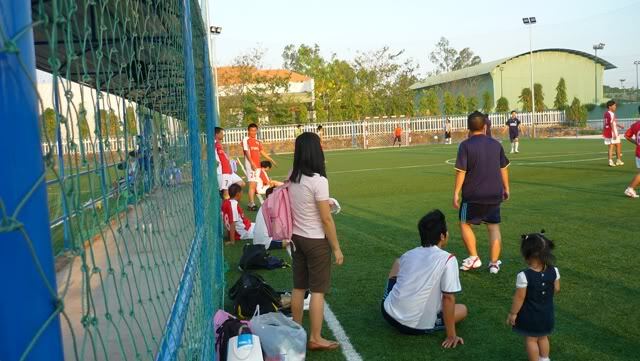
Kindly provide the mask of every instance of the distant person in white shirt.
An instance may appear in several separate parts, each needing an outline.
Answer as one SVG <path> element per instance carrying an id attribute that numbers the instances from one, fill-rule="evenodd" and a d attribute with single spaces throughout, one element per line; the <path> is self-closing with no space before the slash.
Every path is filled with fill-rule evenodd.
<path id="1" fill-rule="evenodd" d="M 439 210 L 433 210 L 417 223 L 422 245 L 407 252 L 393 263 L 381 308 L 382 315 L 387 322 L 404 334 L 417 335 L 446 330 L 446 338 L 442 343 L 443 348 L 454 348 L 459 344 L 464 344 L 463 339 L 457 335 L 455 325 L 466 317 L 468 312 L 465 305 L 455 303 L 455 294 L 461 291 L 457 258 L 444 250 L 448 240 L 448 232 L 444 214 Z"/>

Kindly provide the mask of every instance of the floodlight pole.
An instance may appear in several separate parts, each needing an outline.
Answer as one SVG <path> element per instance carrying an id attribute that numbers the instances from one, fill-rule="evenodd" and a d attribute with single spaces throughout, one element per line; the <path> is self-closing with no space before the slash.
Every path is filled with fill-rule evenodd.
<path id="1" fill-rule="evenodd" d="M 600 50 L 604 49 L 605 44 L 603 43 L 593 44 L 593 48 L 595 52 L 594 67 L 594 80 L 595 98 L 595 102 L 594 102 L 597 106 L 598 100 L 598 94 L 597 73 L 597 69 L 598 59 L 597 54 L 598 50 Z"/>
<path id="2" fill-rule="evenodd" d="M 529 29 L 530 51 L 529 61 L 530 59 L 530 81 L 531 93 L 532 111 L 531 116 L 532 114 L 532 121 L 533 137 L 536 138 L 535 110 L 535 93 L 533 77 L 533 66 L 532 43 L 532 27 L 537 21 L 535 17 L 522 18 L 524 23 Z"/>
<path id="3" fill-rule="evenodd" d="M 639 101 L 640 101 L 640 92 L 638 72 L 638 66 L 640 65 L 640 61 L 634 61 L 634 63 L 636 70 L 636 100 Z"/>

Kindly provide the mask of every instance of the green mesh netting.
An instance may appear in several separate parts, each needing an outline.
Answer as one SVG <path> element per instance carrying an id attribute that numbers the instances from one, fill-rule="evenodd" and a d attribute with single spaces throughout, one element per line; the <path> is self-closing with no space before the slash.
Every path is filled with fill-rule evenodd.
<path id="1" fill-rule="evenodd" d="M 189 143 L 181 0 L 35 0 L 31 2 L 37 67 L 45 71 L 33 85 L 38 88 L 53 248 L 56 254 L 57 296 L 62 302 L 60 310 L 65 356 L 68 360 L 150 360 L 158 355 L 176 299 L 187 304 L 187 312 L 179 315 L 181 337 L 174 340 L 179 347 L 177 358 L 191 360 L 211 357 L 213 336 L 211 326 L 213 312 L 221 303 L 224 286 L 222 276 L 222 249 L 219 237 L 219 218 L 216 180 L 208 177 L 204 137 L 198 144 Z M 191 1 L 191 20 L 199 132 L 205 132 L 204 71 L 210 67 L 205 62 L 205 29 L 197 2 Z M 205 215 L 203 225 L 195 225 L 193 209 L 202 209 Z M 192 175 L 192 162 L 200 162 L 203 171 L 200 179 Z M 189 264 L 192 270 L 189 289 L 181 280 Z M 201 197 L 194 197 L 193 182 L 198 182 L 202 191 Z M 190 150 L 197 147 L 199 159 L 191 159 Z M 195 252 L 191 264 L 187 263 L 191 252 Z"/>

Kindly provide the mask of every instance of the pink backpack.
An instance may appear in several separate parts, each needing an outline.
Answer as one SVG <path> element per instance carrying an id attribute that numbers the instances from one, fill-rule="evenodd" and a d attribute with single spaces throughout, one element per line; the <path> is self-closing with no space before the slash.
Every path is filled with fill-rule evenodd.
<path id="1" fill-rule="evenodd" d="M 288 180 L 285 184 L 274 189 L 272 193 L 265 201 L 262 206 L 262 210 L 268 234 L 273 240 L 291 239 L 292 235 L 292 214 L 288 187 L 289 183 Z"/>

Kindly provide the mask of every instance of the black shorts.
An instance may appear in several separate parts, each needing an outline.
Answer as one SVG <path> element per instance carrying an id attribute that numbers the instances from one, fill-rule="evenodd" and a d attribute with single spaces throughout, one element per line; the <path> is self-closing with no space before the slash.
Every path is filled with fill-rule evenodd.
<path id="1" fill-rule="evenodd" d="M 514 140 L 519 138 L 519 134 L 514 134 L 510 133 L 509 135 L 511 143 L 512 142 L 514 141 Z"/>
<path id="2" fill-rule="evenodd" d="M 401 143 L 402 139 L 401 136 L 394 136 L 394 142 L 396 141 L 400 141 Z"/>
<path id="3" fill-rule="evenodd" d="M 459 219 L 461 223 L 477 225 L 484 223 L 489 224 L 499 224 L 501 221 L 500 208 L 500 204 L 487 204 L 469 203 L 463 201 L 463 202 L 459 210 Z"/>
<path id="4" fill-rule="evenodd" d="M 445 139 L 447 139 L 451 138 L 451 132 L 445 132 Z"/>
<path id="5" fill-rule="evenodd" d="M 393 277 L 388 280 L 387 284 L 381 305 L 381 312 L 383 317 L 389 324 L 395 328 L 400 332 L 404 334 L 411 335 L 422 335 L 432 333 L 438 331 L 445 330 L 444 320 L 443 319 L 442 312 L 438 312 L 435 324 L 433 328 L 429 329 L 416 329 L 403 325 L 400 323 L 387 313 L 384 307 L 384 302 L 388 295 L 391 291 L 395 285 L 397 281 L 397 277 Z"/>

